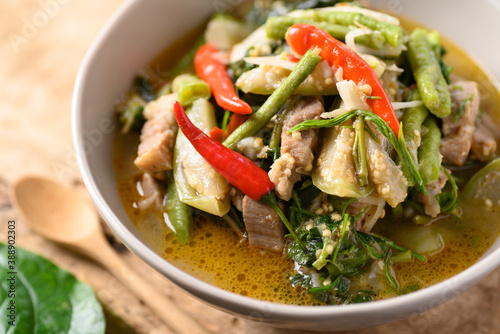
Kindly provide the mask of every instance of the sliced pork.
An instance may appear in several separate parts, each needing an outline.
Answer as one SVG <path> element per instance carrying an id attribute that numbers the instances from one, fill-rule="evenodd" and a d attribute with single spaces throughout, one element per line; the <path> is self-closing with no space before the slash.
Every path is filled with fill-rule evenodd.
<path id="1" fill-rule="evenodd" d="M 134 162 L 138 168 L 146 172 L 154 173 L 172 170 L 173 151 L 178 128 L 175 119 L 173 109 L 173 104 L 177 97 L 176 93 L 162 96 L 156 100 L 149 102 L 144 109 L 144 114 L 146 121 L 141 131 L 140 142 L 138 149 L 138 156 Z"/>
<path id="2" fill-rule="evenodd" d="M 452 111 L 450 115 L 443 119 L 443 123 L 442 127 L 443 137 L 440 148 L 440 152 L 445 160 L 458 166 L 462 166 L 467 159 L 471 147 L 473 134 L 476 128 L 475 123 L 478 114 L 480 103 L 480 96 L 477 84 L 471 81 L 458 81 L 449 86 L 452 102 Z"/>
<path id="3" fill-rule="evenodd" d="M 284 240 L 285 229 L 281 220 L 275 211 L 269 206 L 263 203 L 253 200 L 247 196 L 245 196 L 242 203 L 243 213 L 243 217 L 247 232 L 249 242 L 251 246 L 260 248 L 276 252 L 282 252 L 285 245 Z"/>
<path id="4" fill-rule="evenodd" d="M 294 105 L 287 115 L 284 121 L 281 139 L 281 156 L 274 162 L 269 173 L 270 179 L 276 186 L 275 190 L 278 196 L 284 200 L 290 200 L 292 196 L 292 191 L 294 184 L 300 180 L 303 175 L 310 175 L 313 167 L 314 154 L 313 153 L 318 141 L 318 129 L 309 129 L 301 132 L 287 133 L 290 128 L 308 119 L 318 119 L 320 115 L 325 111 L 321 99 L 317 97 L 305 97 Z"/>
<path id="5" fill-rule="evenodd" d="M 492 159 L 495 155 L 497 147 L 497 142 L 495 136 L 495 129 L 491 129 L 491 126 L 495 126 L 493 121 L 487 114 L 483 114 L 478 122 L 476 122 L 476 129 L 473 134 L 472 141 L 471 151 L 472 153 L 470 158 L 481 161 L 488 161 Z M 496 129 L 497 134 L 499 129 Z"/>

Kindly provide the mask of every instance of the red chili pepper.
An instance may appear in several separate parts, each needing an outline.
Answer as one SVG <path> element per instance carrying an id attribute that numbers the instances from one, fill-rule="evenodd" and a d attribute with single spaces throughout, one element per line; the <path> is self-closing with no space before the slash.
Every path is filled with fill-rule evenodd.
<path id="1" fill-rule="evenodd" d="M 266 172 L 249 159 L 242 155 L 224 146 L 220 143 L 212 139 L 199 129 L 190 121 L 181 105 L 177 100 L 174 104 L 174 114 L 180 129 L 193 146 L 204 159 L 231 184 L 243 192 L 244 194 L 257 201 L 264 195 L 268 194 L 274 187 L 273 183 Z"/>
<path id="2" fill-rule="evenodd" d="M 369 84 L 372 89 L 372 96 L 380 97 L 380 99 L 368 99 L 366 102 L 372 109 L 374 113 L 386 121 L 397 137 L 398 136 L 400 127 L 399 122 L 394 112 L 392 105 L 377 76 L 369 64 L 343 43 L 337 40 L 323 30 L 313 25 L 305 24 L 295 24 L 289 28 L 286 34 L 286 39 L 293 51 L 300 55 L 304 54 L 310 49 L 316 47 L 321 49 L 320 56 L 328 62 L 330 66 L 343 69 L 343 77 L 347 80 L 352 80 L 358 85 Z"/>
<path id="3" fill-rule="evenodd" d="M 211 44 L 204 44 L 197 50 L 194 61 L 196 73 L 201 79 L 207 83 L 215 98 L 218 105 L 223 108 L 239 114 L 249 114 L 253 112 L 249 104 L 242 100 L 237 95 L 233 83 L 227 74 L 225 66 L 213 57 L 218 52 L 217 48 Z"/>
<path id="4" fill-rule="evenodd" d="M 226 140 L 229 135 L 249 118 L 249 115 L 237 114 L 233 113 L 230 119 L 225 132 L 224 135 L 223 140 Z"/>
<path id="5" fill-rule="evenodd" d="M 215 127 L 210 131 L 209 136 L 210 138 L 216 141 L 220 142 L 223 140 L 224 132 L 223 130 L 217 127 Z"/>

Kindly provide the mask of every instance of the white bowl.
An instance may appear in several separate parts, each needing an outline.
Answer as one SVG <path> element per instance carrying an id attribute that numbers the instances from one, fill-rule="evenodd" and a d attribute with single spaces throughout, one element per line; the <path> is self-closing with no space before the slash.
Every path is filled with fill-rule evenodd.
<path id="1" fill-rule="evenodd" d="M 344 330 L 372 326 L 404 318 L 436 306 L 456 296 L 500 265 L 500 239 L 496 242 L 482 258 L 470 268 L 443 282 L 410 294 L 386 300 L 346 306 L 326 306 L 312 307 L 285 305 L 261 301 L 228 292 L 192 277 L 157 255 L 144 241 L 124 210 L 117 190 L 112 162 L 112 143 L 114 130 L 118 128 L 113 111 L 114 102 L 129 89 L 134 76 L 168 45 L 207 19 L 216 8 L 225 7 L 229 8 L 242 0 L 215 0 L 211 1 L 195 0 L 131 0 L 125 2 L 112 17 L 93 43 L 80 68 L 74 92 L 72 125 L 76 152 L 83 179 L 101 214 L 125 245 L 145 262 L 180 287 L 217 308 L 236 315 L 287 328 L 315 330 Z M 372 2 L 380 9 L 389 13 L 403 15 L 439 31 L 464 49 L 471 53 L 491 71 L 497 83 L 500 77 L 499 47 L 495 40 L 494 34 L 500 31 L 500 2 L 495 0 L 469 1 L 446 0 L 432 1 L 377 0 Z"/>

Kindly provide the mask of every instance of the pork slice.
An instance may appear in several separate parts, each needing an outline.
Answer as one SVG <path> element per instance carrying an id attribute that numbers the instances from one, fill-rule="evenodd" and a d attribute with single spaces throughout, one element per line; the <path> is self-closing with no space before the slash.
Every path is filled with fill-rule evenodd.
<path id="1" fill-rule="evenodd" d="M 445 160 L 458 166 L 462 166 L 465 162 L 469 154 L 471 147 L 473 134 L 476 128 L 475 121 L 478 114 L 480 103 L 480 96 L 477 84 L 471 81 L 458 81 L 449 86 L 452 102 L 452 111 L 450 115 L 443 119 L 443 124 L 442 129 L 443 133 L 443 137 L 440 148 L 440 152 Z"/>
<path id="2" fill-rule="evenodd" d="M 292 196 L 292 191 L 294 184 L 300 180 L 303 175 L 309 175 L 312 170 L 314 157 L 313 153 L 318 141 L 318 129 L 310 129 L 289 134 L 287 131 L 294 126 L 308 119 L 318 119 L 320 115 L 324 112 L 324 107 L 320 98 L 311 96 L 312 97 L 305 97 L 293 106 L 293 109 L 289 111 L 284 121 L 281 139 L 281 156 L 273 164 L 269 173 L 270 178 L 276 187 L 275 189 L 278 196 L 285 201 L 290 200 Z"/>
<path id="3" fill-rule="evenodd" d="M 138 168 L 146 172 L 154 173 L 171 170 L 173 162 L 173 151 L 178 128 L 175 119 L 173 109 L 173 104 L 176 99 L 176 94 L 165 95 L 147 104 L 144 110 L 144 114 L 146 121 L 141 131 L 140 142 L 138 149 L 138 156 L 134 162 Z"/>
<path id="4" fill-rule="evenodd" d="M 260 248 L 276 252 L 282 252 L 285 245 L 284 240 L 285 229 L 281 220 L 276 212 L 269 206 L 263 203 L 253 200 L 247 196 L 243 197 L 242 207 L 243 217 L 247 232 L 249 242 L 251 246 Z"/>
<path id="5" fill-rule="evenodd" d="M 484 113 L 478 122 L 476 122 L 476 129 L 473 134 L 472 140 L 471 153 L 472 151 L 471 157 L 472 159 L 482 161 L 488 161 L 492 159 L 495 155 L 497 147 L 497 142 L 494 135 L 487 124 L 490 120 Z"/>
<path id="6" fill-rule="evenodd" d="M 426 184 L 427 193 L 429 193 L 425 196 L 420 192 L 418 193 L 417 198 L 424 206 L 424 210 L 426 214 L 432 217 L 437 217 L 441 210 L 439 203 L 436 196 L 441 193 L 446 184 L 447 180 L 446 174 L 442 171 L 440 171 L 438 178 L 433 182 L 427 185 Z"/>

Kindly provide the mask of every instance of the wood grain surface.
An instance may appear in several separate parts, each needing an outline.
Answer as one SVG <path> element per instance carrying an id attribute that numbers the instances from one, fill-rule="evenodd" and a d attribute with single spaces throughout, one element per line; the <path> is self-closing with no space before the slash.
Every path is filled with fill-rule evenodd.
<path id="1" fill-rule="evenodd" d="M 10 205 L 6 190 L 9 183 L 22 175 L 33 174 L 46 176 L 73 186 L 81 181 L 72 145 L 70 119 L 73 87 L 79 65 L 88 47 L 105 22 L 122 1 L 116 0 L 101 1 L 93 0 L 1 0 L 0 5 L 0 138 L 0 241 L 6 241 L 7 220 L 17 220 L 17 245 L 34 251 L 50 259 L 93 287 L 106 312 L 108 333 L 174 333 L 159 320 L 160 319 L 129 291 L 101 267 L 53 244 L 36 235 L 27 228 Z M 351 334 L 384 333 L 412 334 L 421 333 L 500 333 L 500 269 L 497 269 L 478 284 L 454 299 L 433 309 L 401 321 L 369 329 L 347 332 Z M 307 333 L 300 331 L 288 331 L 268 327 L 262 324 L 239 319 L 212 308 L 188 295 L 159 275 L 126 250 L 122 250 L 122 256 L 142 275 L 144 280 L 157 288 L 161 297 L 170 298 L 184 311 L 192 316 L 208 330 L 214 333 L 246 333 L 250 334 Z"/>

